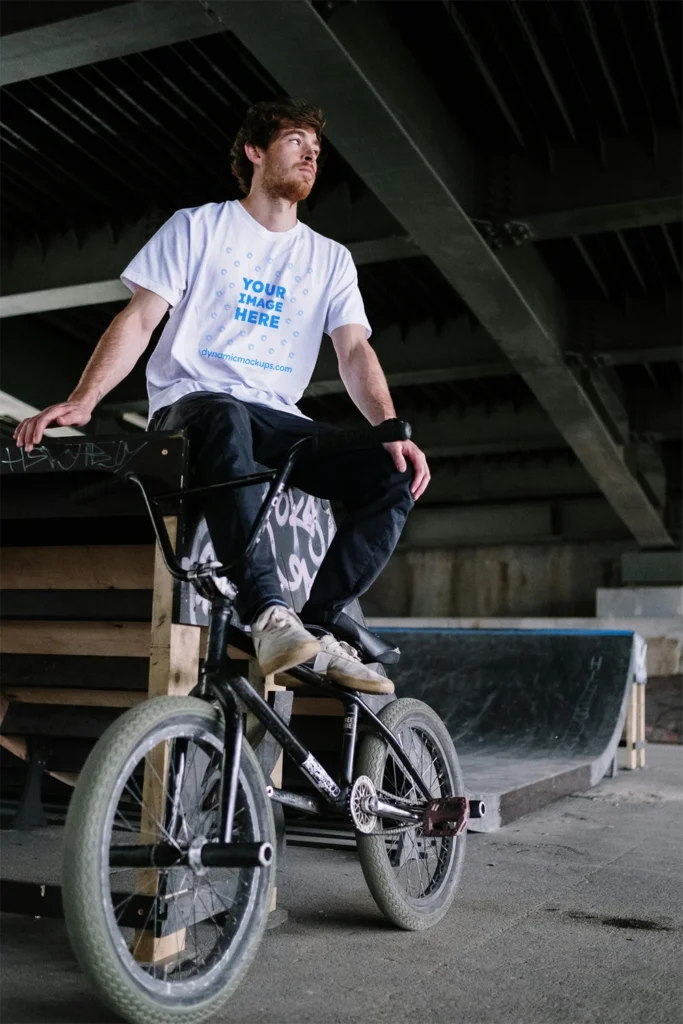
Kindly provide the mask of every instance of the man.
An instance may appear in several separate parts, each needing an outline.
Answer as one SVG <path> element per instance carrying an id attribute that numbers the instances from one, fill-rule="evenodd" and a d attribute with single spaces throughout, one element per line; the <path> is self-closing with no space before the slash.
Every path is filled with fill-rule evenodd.
<path id="1" fill-rule="evenodd" d="M 371 334 L 349 251 L 297 221 L 297 203 L 309 195 L 316 179 L 324 120 L 320 109 L 295 100 L 260 103 L 250 108 L 232 149 L 232 168 L 246 198 L 177 211 L 131 262 L 121 277 L 134 296 L 105 332 L 70 399 L 22 422 L 15 432 L 16 443 L 31 451 L 50 424 L 80 426 L 87 424 L 97 403 L 131 371 L 170 306 L 170 317 L 147 367 L 151 428 L 161 430 L 187 429 L 195 484 L 215 483 L 280 465 L 295 440 L 335 429 L 309 420 L 296 406 L 312 375 L 324 332 L 332 338 L 343 383 L 358 408 L 373 425 L 396 416 L 386 380 L 368 339 Z M 251 623 L 256 655 L 263 673 L 280 672 L 315 657 L 315 667 L 345 686 L 380 693 L 387 681 L 363 663 L 353 648 L 336 640 L 329 631 L 348 603 L 365 592 L 389 560 L 414 501 L 423 493 L 430 479 L 426 458 L 411 440 L 359 451 L 301 459 L 289 481 L 311 495 L 343 501 L 347 514 L 323 561 L 299 618 L 284 601 L 275 564 L 267 544 L 259 544 L 249 565 L 235 568 L 242 621 Z M 220 492 L 204 501 L 203 509 L 218 558 L 228 565 L 240 556 L 261 502 L 260 489 L 248 487 Z"/>

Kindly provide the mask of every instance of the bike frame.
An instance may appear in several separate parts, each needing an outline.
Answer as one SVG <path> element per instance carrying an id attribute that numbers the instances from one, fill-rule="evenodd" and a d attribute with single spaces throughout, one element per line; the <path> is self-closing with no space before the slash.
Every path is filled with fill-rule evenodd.
<path id="1" fill-rule="evenodd" d="M 283 749 L 320 795 L 316 798 L 269 787 L 269 794 L 273 800 L 311 814 L 322 814 L 326 805 L 339 812 L 345 812 L 352 783 L 359 719 L 383 737 L 408 775 L 427 801 L 433 799 L 424 781 L 403 750 L 399 741 L 357 694 L 344 689 L 304 667 L 287 670 L 290 674 L 329 693 L 345 705 L 340 778 L 336 782 L 279 715 L 244 677 L 230 670 L 238 668 L 227 653 L 229 621 L 232 613 L 230 598 L 212 604 L 206 660 L 201 673 L 197 695 L 202 699 L 220 702 L 224 714 L 225 730 L 222 771 L 224 787 L 221 797 L 221 841 L 230 843 L 242 742 L 244 709 L 251 711 Z M 382 815 L 400 820 L 422 821 L 422 813 L 405 810 L 382 801 Z"/>
<path id="2" fill-rule="evenodd" d="M 345 706 L 340 779 L 335 781 L 310 751 L 304 746 L 282 718 L 243 676 L 228 654 L 229 642 L 253 656 L 253 647 L 247 635 L 232 624 L 237 590 L 228 579 L 227 594 L 218 589 L 214 578 L 225 578 L 241 560 L 248 559 L 264 533 L 271 513 L 299 456 L 309 441 L 306 437 L 293 446 L 281 468 L 223 483 L 161 494 L 151 498 L 138 474 L 129 473 L 127 479 L 138 487 L 144 499 L 165 564 L 174 579 L 192 583 L 211 606 L 207 651 L 195 695 L 207 701 L 217 701 L 222 708 L 225 726 L 220 799 L 220 837 L 223 844 L 231 841 L 243 738 L 245 709 L 251 711 L 318 792 L 317 798 L 267 787 L 272 800 L 311 814 L 322 814 L 326 805 L 338 812 L 347 812 L 347 802 L 352 784 L 359 720 L 384 739 L 426 802 L 432 799 L 426 784 L 403 750 L 399 741 L 366 704 L 360 695 L 331 682 L 305 666 L 289 669 L 288 673 L 302 682 L 316 686 L 342 702 Z M 183 570 L 177 560 L 157 502 L 172 497 L 188 497 L 236 487 L 255 485 L 269 481 L 270 486 L 243 554 L 229 566 L 212 563 L 197 564 Z M 392 819 L 421 822 L 423 815 L 383 800 L 378 802 L 378 813 Z M 169 814 L 174 813 L 178 793 L 169 793 Z M 182 785 L 182 766 L 179 762 L 176 773 L 176 790 Z M 179 749 L 174 756 L 182 761 L 183 752 Z"/>

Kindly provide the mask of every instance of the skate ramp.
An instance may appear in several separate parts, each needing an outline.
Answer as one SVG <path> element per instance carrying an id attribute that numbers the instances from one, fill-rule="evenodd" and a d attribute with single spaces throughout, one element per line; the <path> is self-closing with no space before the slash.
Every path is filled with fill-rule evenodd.
<path id="1" fill-rule="evenodd" d="M 630 688 L 634 681 L 645 683 L 645 643 L 637 634 L 625 631 L 519 630 L 382 627 L 377 632 L 401 648 L 401 660 L 392 673 L 398 697 L 415 697 L 428 703 L 443 718 L 458 751 L 469 797 L 486 801 L 486 817 L 471 822 L 471 830 L 492 831 L 568 793 L 586 790 L 597 784 L 613 764 L 624 725 Z"/>

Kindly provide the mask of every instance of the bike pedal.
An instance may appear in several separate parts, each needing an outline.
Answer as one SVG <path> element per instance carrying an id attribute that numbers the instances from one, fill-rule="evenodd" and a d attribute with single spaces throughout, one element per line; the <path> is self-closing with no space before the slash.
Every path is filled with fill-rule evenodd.
<path id="1" fill-rule="evenodd" d="M 470 815 L 469 810 L 469 800 L 464 797 L 450 797 L 430 802 L 425 811 L 424 822 L 424 835 L 438 837 L 455 837 L 461 835 L 466 829 Z"/>

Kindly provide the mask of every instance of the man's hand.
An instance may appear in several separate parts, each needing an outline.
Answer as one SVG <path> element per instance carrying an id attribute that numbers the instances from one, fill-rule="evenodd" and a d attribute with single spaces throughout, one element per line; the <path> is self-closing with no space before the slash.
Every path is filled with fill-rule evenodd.
<path id="1" fill-rule="evenodd" d="M 67 426 L 79 427 L 88 423 L 91 418 L 93 406 L 85 401 L 72 400 L 54 405 L 35 415 L 22 421 L 18 426 L 13 435 L 17 445 L 30 452 L 34 446 L 41 442 L 45 430 L 53 424 L 60 427 Z"/>
<path id="2" fill-rule="evenodd" d="M 425 454 L 420 450 L 414 442 L 408 440 L 383 444 L 383 446 L 390 454 L 398 471 L 405 472 L 408 462 L 414 467 L 414 476 L 411 486 L 411 492 L 415 501 L 419 499 L 426 489 L 430 481 L 431 476 Z"/>

